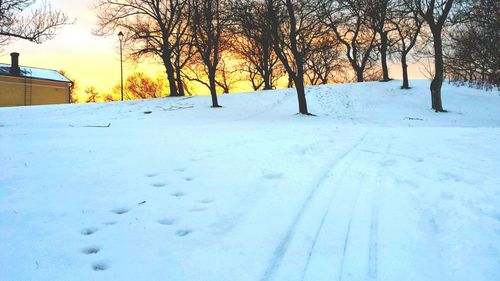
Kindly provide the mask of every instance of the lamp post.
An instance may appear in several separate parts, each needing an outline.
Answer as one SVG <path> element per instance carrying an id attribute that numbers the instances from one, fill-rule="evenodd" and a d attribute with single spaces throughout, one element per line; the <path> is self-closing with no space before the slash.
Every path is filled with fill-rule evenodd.
<path id="1" fill-rule="evenodd" d="M 118 38 L 120 42 L 120 56 L 121 74 L 121 100 L 124 101 L 124 91 L 123 74 L 123 40 L 124 36 L 123 32 L 120 31 L 118 34 Z"/>

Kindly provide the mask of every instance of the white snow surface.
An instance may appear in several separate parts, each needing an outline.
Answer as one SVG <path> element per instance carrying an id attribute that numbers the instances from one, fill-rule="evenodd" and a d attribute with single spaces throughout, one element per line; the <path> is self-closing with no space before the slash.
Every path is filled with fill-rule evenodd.
<path id="1" fill-rule="evenodd" d="M 443 102 L 449 113 L 437 114 L 430 109 L 429 81 L 413 81 L 414 88 L 408 92 L 399 89 L 400 81 L 312 87 L 307 90 L 309 108 L 317 117 L 294 115 L 298 108 L 294 91 L 288 90 L 220 96 L 221 109 L 211 109 L 209 97 L 177 98 L 97 104 L 48 106 L 0 109 L 0 281 L 166 280 L 235 281 L 411 280 L 500 281 L 500 98 L 499 94 L 444 85 Z"/>

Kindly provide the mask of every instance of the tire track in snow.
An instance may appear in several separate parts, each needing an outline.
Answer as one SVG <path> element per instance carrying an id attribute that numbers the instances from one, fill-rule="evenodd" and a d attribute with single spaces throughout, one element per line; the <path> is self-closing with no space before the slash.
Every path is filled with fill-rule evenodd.
<path id="1" fill-rule="evenodd" d="M 339 157 L 334 161 L 329 164 L 326 170 L 319 179 L 307 197 L 297 213 L 287 231 L 285 236 L 278 245 L 275 250 L 272 258 L 264 272 L 263 277 L 259 280 L 264 281 L 268 281 L 272 278 L 274 273 L 279 267 L 281 261 L 296 230 L 296 226 L 297 226 L 307 208 L 309 207 L 310 203 L 318 191 L 325 181 L 330 175 L 332 170 L 338 165 L 349 155 L 359 147 L 363 142 L 368 134 L 367 132 L 348 150 Z M 325 212 L 325 220 L 328 213 L 328 208 Z M 317 234 L 321 233 L 321 227 L 320 227 Z"/>
<path id="2" fill-rule="evenodd" d="M 378 279 L 378 220 L 380 196 L 380 192 L 379 188 L 376 188 L 374 196 L 374 202 L 372 208 L 372 213 L 370 227 L 369 253 L 368 276 L 371 279 Z"/>
<path id="3" fill-rule="evenodd" d="M 361 187 L 357 188 L 355 198 L 351 209 L 349 213 L 349 218 L 347 227 L 345 237 L 343 244 L 343 249 L 342 253 L 341 260 L 339 275 L 338 280 L 341 281 L 342 279 L 344 268 L 346 256 L 351 231 L 352 221 L 353 223 L 354 212 L 358 203 L 359 196 L 360 192 L 363 188 L 360 184 L 360 186 Z M 363 184 L 365 176 L 361 181 Z"/>
<path id="4" fill-rule="evenodd" d="M 372 154 L 368 154 L 368 159 L 361 154 L 363 162 L 355 162 L 355 168 L 348 162 L 341 163 L 343 170 L 330 182 L 337 186 L 338 191 L 330 200 L 329 206 L 323 216 L 307 257 L 300 280 L 342 280 L 348 277 L 349 280 L 372 280 L 377 278 L 378 220 L 379 193 L 378 170 L 377 162 L 379 157 L 371 159 Z M 323 256 L 326 249 L 330 252 L 329 258 Z M 318 276 L 318 272 L 323 272 L 323 277 Z M 349 157 L 355 161 L 358 157 Z M 357 277 L 353 277 L 352 273 L 356 273 Z M 357 150 L 356 152 L 363 153 L 363 151 Z M 330 264 L 329 268 L 324 266 Z"/>
<path id="5" fill-rule="evenodd" d="M 378 280 L 378 234 L 379 218 L 380 196 L 382 186 L 381 186 L 380 182 L 377 182 L 374 188 L 373 200 L 371 214 L 370 227 L 369 246 L 368 269 L 368 277 L 373 280 Z M 392 144 L 387 144 L 385 156 L 386 157 L 391 154 L 391 150 Z"/>
<path id="6" fill-rule="evenodd" d="M 366 173 L 367 174 L 371 174 L 373 178 L 367 183 L 365 180 L 361 181 L 365 184 L 358 189 L 358 195 L 356 200 L 358 200 L 360 191 L 365 188 L 367 194 L 371 194 L 371 208 L 369 208 L 369 215 L 365 218 L 369 219 L 369 226 L 367 230 L 368 234 L 367 240 L 367 246 L 368 246 L 366 259 L 366 274 L 365 278 L 372 280 L 378 280 L 378 219 L 380 196 L 380 191 L 381 185 L 379 181 L 380 173 L 379 163 L 382 158 L 381 156 L 378 162 L 372 160 L 370 166 L 373 170 Z M 338 280 L 342 281 L 344 277 L 344 273 L 349 242 L 349 235 L 354 216 L 354 212 L 358 204 L 357 201 L 353 206 L 349 221 L 348 234 L 344 243 L 344 250 L 342 256 L 342 261 Z M 388 144 L 384 153 L 379 155 L 387 155 L 392 144 Z M 357 218 L 363 220 L 363 215 Z M 358 260 L 363 260 L 363 257 L 358 257 Z M 359 269 L 363 267 L 358 265 Z"/>
<path id="7" fill-rule="evenodd" d="M 310 248 L 308 252 L 307 258 L 300 280 L 303 281 L 305 278 L 307 271 L 308 267 L 310 263 L 313 252 L 316 247 L 317 242 L 326 220 L 327 216 L 330 212 L 331 207 L 335 197 L 336 197 L 338 189 L 335 189 L 335 190 L 331 197 L 329 201 L 328 206 L 322 217 L 321 221 L 316 231 Z M 343 179 L 345 175 L 345 171 L 343 175 L 342 174 L 342 179 Z"/>

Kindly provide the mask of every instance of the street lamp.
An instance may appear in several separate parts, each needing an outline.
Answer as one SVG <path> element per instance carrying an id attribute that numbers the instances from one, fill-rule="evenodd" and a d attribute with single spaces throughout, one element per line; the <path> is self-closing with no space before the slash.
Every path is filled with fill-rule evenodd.
<path id="1" fill-rule="evenodd" d="M 120 31 L 118 34 L 118 38 L 120 42 L 120 55 L 121 73 L 121 99 L 123 102 L 124 98 L 124 91 L 123 74 L 123 40 L 124 36 L 123 32 Z"/>

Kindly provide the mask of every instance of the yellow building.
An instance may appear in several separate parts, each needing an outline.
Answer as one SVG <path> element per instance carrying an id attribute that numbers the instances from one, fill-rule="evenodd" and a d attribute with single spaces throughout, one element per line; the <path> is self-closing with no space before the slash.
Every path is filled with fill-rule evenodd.
<path id="1" fill-rule="evenodd" d="M 48 105 L 49 104 L 66 104 L 71 102 L 70 91 L 71 81 L 60 73 L 54 70 L 27 67 L 19 66 L 19 53 L 11 53 L 12 62 L 11 65 L 5 64 L 0 64 L 0 107 L 13 106 Z"/>

